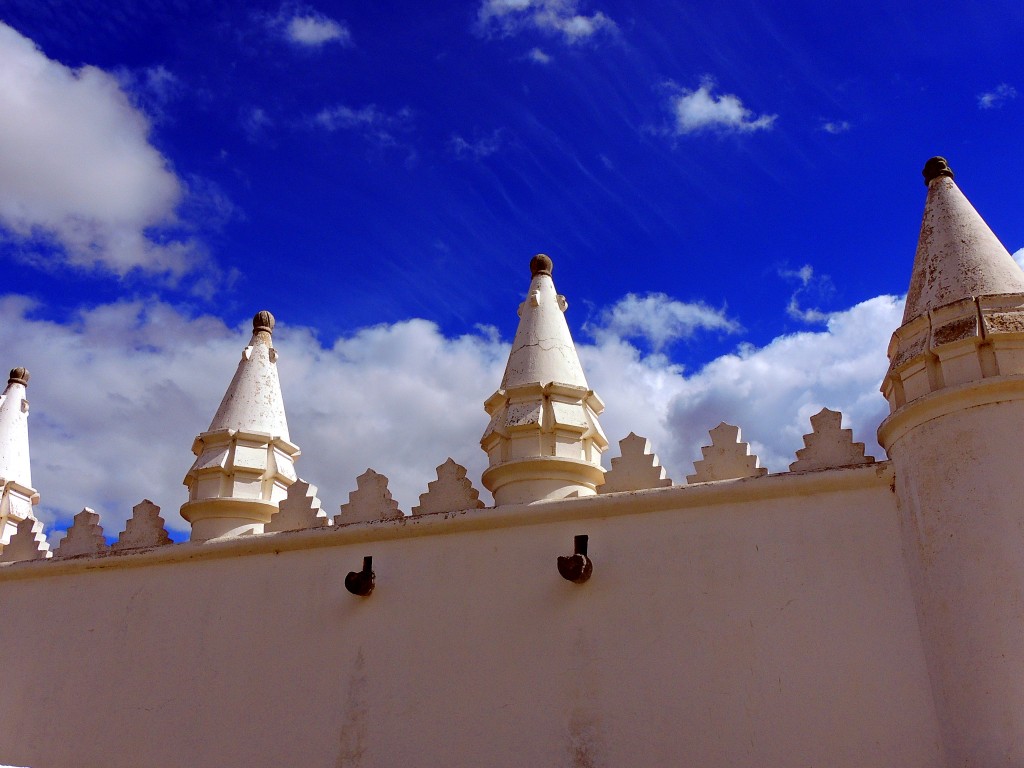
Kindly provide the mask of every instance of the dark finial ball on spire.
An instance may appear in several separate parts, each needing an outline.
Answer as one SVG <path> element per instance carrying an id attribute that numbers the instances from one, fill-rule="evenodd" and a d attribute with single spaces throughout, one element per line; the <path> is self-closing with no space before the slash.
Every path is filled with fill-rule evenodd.
<path id="1" fill-rule="evenodd" d="M 551 276 L 552 272 L 553 264 L 552 260 L 546 254 L 537 254 L 531 259 L 530 268 L 532 276 L 543 275 Z"/>
<path id="2" fill-rule="evenodd" d="M 30 376 L 30 375 L 27 369 L 23 367 L 18 367 L 11 369 L 9 377 L 9 384 L 16 383 L 24 385 L 22 386 L 27 386 Z"/>
<path id="3" fill-rule="evenodd" d="M 262 332 L 272 333 L 275 325 L 275 319 L 271 312 L 263 310 L 256 313 L 253 318 L 253 333 Z"/>
<path id="4" fill-rule="evenodd" d="M 936 156 L 927 161 L 922 172 L 926 186 L 933 180 L 940 176 L 946 176 L 952 179 L 955 175 L 944 157 Z"/>

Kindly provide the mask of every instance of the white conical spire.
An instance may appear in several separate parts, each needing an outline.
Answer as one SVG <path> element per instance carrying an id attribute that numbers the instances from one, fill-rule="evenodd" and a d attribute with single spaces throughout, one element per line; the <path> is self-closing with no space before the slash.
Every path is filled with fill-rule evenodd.
<path id="1" fill-rule="evenodd" d="M 484 403 L 491 420 L 480 442 L 489 456 L 489 466 L 481 481 L 492 492 L 497 505 L 593 494 L 604 478 L 599 457 L 608 444 L 597 418 L 604 406 L 599 397 L 590 390 L 564 316 L 568 303 L 556 292 L 551 276 L 552 262 L 545 254 L 536 255 L 530 263 L 532 277 L 527 297 L 519 309 L 520 321 L 500 389 Z"/>
<path id="2" fill-rule="evenodd" d="M 16 531 L 19 521 L 33 517 L 31 507 L 39 502 L 39 495 L 32 487 L 28 429 L 29 404 L 25 394 L 30 373 L 24 368 L 15 368 L 10 371 L 9 381 L 0 399 L 0 495 L 0 545 L 7 544 Z"/>
<path id="3" fill-rule="evenodd" d="M 557 293 L 552 278 L 552 261 L 547 255 L 539 254 L 532 259 L 530 264 L 532 277 L 526 301 L 521 304 L 519 310 L 520 321 L 501 385 L 503 390 L 529 384 L 546 385 L 553 382 L 579 387 L 589 388 L 564 315 L 568 305 L 565 298 Z"/>
<path id="4" fill-rule="evenodd" d="M 262 311 L 254 315 L 252 339 L 244 351 L 235 374 L 208 429 L 197 437 L 192 449 L 197 458 L 183 481 L 189 489 L 189 500 L 181 509 L 182 516 L 192 523 L 192 540 L 203 540 L 216 537 L 261 532 L 296 477 L 293 462 L 300 452 L 290 441 L 276 363 L 278 356 L 272 342 L 274 319 L 270 312 Z"/>
<path id="5" fill-rule="evenodd" d="M 893 412 L 930 393 L 984 379 L 1024 373 L 1024 353 L 1020 330 L 1024 321 L 1024 273 L 956 185 L 946 160 L 935 156 L 926 163 L 923 173 L 928 192 L 902 325 L 893 333 L 888 352 L 890 365 L 881 388 Z"/>
<path id="6" fill-rule="evenodd" d="M 980 295 L 1024 292 L 1024 273 L 955 183 L 952 171 L 944 158 L 934 157 L 928 161 L 923 172 L 928 191 L 919 239 L 903 319 L 904 324 L 933 309 L 962 299 Z"/>

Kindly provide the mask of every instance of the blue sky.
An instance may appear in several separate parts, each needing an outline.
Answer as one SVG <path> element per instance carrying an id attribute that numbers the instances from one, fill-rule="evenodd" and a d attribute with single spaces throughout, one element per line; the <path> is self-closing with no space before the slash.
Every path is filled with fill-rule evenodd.
<path id="1" fill-rule="evenodd" d="M 475 0 L 462 3 L 51 3 L 34 0 L 0 4 L 0 261 L 6 278 L 0 304 L 2 364 L 30 367 L 35 484 L 43 496 L 40 517 L 59 527 L 85 504 L 97 508 L 112 534 L 136 501 L 149 494 L 175 528 L 191 436 L 205 428 L 230 377 L 252 312 L 269 307 L 280 322 L 281 371 L 294 439 L 305 449 L 298 469 L 335 509 L 367 464 L 388 475 L 404 510 L 412 506 L 448 452 L 479 475 L 483 400 L 497 386 L 533 252 L 549 252 L 591 382 L 609 405 L 604 423 L 613 443 L 631 430 L 645 431 L 679 483 L 708 429 L 723 420 L 738 424 L 772 471 L 784 470 L 814 409 L 841 406 L 860 440 L 870 441 L 885 406 L 876 390 L 909 275 L 925 191 L 919 171 L 928 156 L 945 154 L 965 192 L 1012 253 L 1024 248 L 1015 166 L 1024 106 L 1020 50 L 1024 13 L 1019 3 L 706 3 L 527 0 Z"/>

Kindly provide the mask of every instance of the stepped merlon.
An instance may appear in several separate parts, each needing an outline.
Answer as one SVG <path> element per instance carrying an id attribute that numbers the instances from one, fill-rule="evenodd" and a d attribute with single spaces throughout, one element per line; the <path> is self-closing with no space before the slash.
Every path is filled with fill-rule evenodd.
<path id="1" fill-rule="evenodd" d="M 39 495 L 32 486 L 28 428 L 29 403 L 26 397 L 26 389 L 30 373 L 24 368 L 19 367 L 11 370 L 7 385 L 0 399 L 0 546 L 7 544 L 16 532 L 19 522 L 26 519 L 34 519 L 31 507 L 39 502 Z"/>
<path id="2" fill-rule="evenodd" d="M 589 387 L 564 315 L 568 303 L 557 293 L 552 278 L 552 260 L 541 253 L 530 260 L 531 280 L 526 299 L 519 307 L 520 320 L 500 389 L 484 403 L 491 420 L 480 442 L 489 459 L 489 468 L 483 473 L 482 482 L 493 494 L 497 505 L 592 495 L 604 479 L 599 457 L 609 444 L 597 419 L 605 405 Z"/>
<path id="3" fill-rule="evenodd" d="M 192 540 L 261 532 L 296 478 L 293 463 L 301 451 L 290 440 L 276 363 L 279 356 L 271 343 L 275 319 L 270 312 L 260 311 L 253 317 L 253 336 L 244 350 L 236 372 L 208 429 L 196 438 L 192 450 L 197 457 L 183 481 L 189 489 L 189 500 L 181 509 L 182 516 L 192 524 Z"/>

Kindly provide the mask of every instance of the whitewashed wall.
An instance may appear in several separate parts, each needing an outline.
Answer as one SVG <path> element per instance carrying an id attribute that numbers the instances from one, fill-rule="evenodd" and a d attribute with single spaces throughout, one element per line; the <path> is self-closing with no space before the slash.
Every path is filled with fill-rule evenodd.
<path id="1" fill-rule="evenodd" d="M 942 762 L 935 713 L 903 555 L 890 466 L 884 465 L 759 478 L 293 533 L 271 534 L 209 544 L 173 545 L 142 554 L 0 566 L 0 642 L 5 660 L 0 693 L 0 762 L 31 766 L 331 766 L 748 766 L 752 768 L 933 766 Z M 573 534 L 589 534 L 595 574 L 585 585 L 568 583 L 556 571 L 555 556 L 571 553 Z M 366 599 L 346 593 L 342 580 L 366 555 L 373 555 L 377 589 Z"/>

